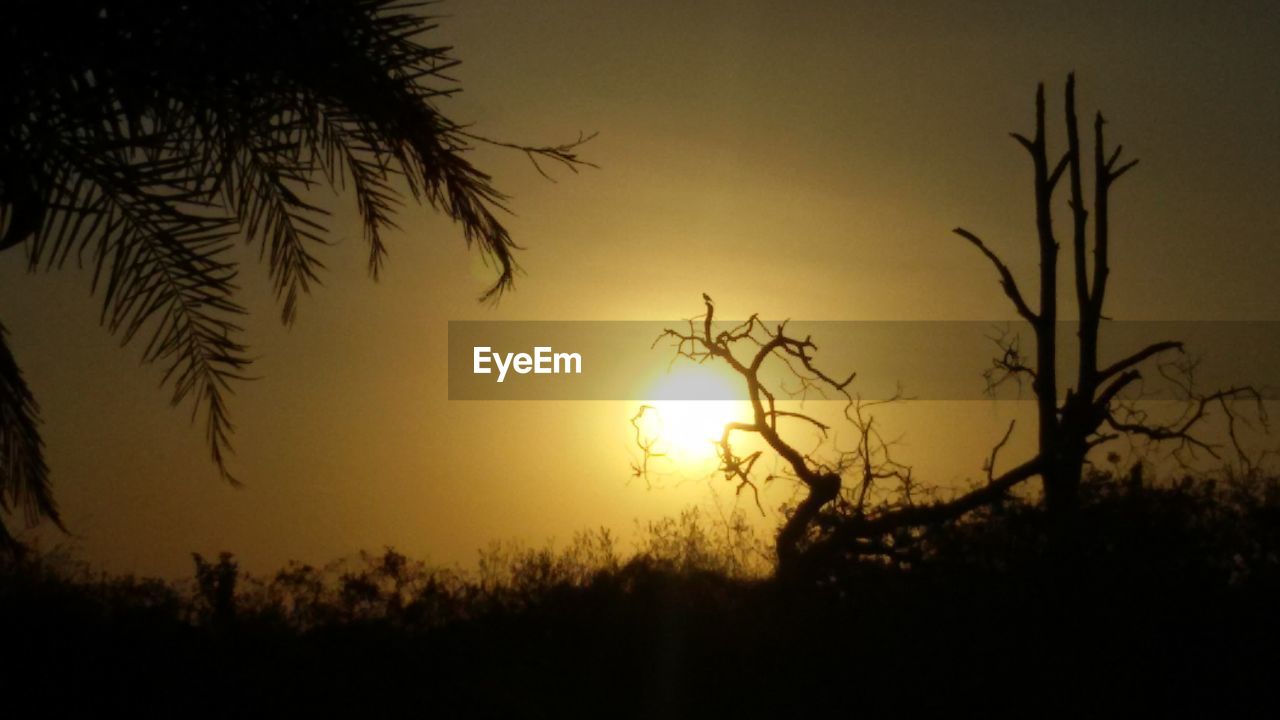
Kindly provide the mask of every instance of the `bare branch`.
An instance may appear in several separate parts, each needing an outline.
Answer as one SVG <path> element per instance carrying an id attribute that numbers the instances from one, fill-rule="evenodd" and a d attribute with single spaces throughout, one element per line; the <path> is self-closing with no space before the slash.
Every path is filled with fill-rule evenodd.
<path id="1" fill-rule="evenodd" d="M 1173 383 L 1186 400 L 1186 406 L 1178 418 L 1164 423 L 1152 423 L 1147 413 L 1131 405 L 1106 410 L 1106 421 L 1115 430 L 1144 438 L 1151 441 L 1176 443 L 1175 456 L 1184 450 L 1201 450 L 1216 459 L 1221 459 L 1219 452 L 1221 445 L 1203 439 L 1195 433 L 1196 428 L 1208 420 L 1212 409 L 1217 408 L 1227 420 L 1226 436 L 1238 459 L 1247 467 L 1252 466 L 1255 462 L 1246 451 L 1239 436 L 1239 426 L 1251 426 L 1235 407 L 1241 401 L 1252 406 L 1256 419 L 1265 431 L 1269 428 L 1269 420 L 1262 393 L 1251 385 L 1234 386 L 1207 394 L 1198 394 L 1194 388 L 1194 361 L 1187 361 L 1170 368 L 1162 367 L 1162 375 Z M 1120 417 L 1116 416 L 1116 410 L 1124 414 Z"/>
<path id="2" fill-rule="evenodd" d="M 1094 233 L 1094 266 L 1092 287 L 1085 307 L 1087 312 L 1081 318 L 1089 323 L 1093 346 L 1096 350 L 1097 327 L 1102 315 L 1109 272 L 1109 189 L 1108 165 L 1104 160 L 1104 137 L 1103 128 L 1105 121 L 1100 111 L 1096 116 L 1094 128 L 1095 199 L 1094 206 L 1096 215 Z M 1096 354 L 1092 366 L 1096 369 Z M 1119 154 L 1119 145 L 1113 159 Z"/>
<path id="3" fill-rule="evenodd" d="M 1000 348 L 1001 356 L 992 359 L 992 366 L 982 373 L 987 386 L 986 391 L 989 395 L 994 395 L 997 389 L 1009 380 L 1016 382 L 1021 393 L 1021 380 L 1024 375 L 1031 379 L 1033 386 L 1037 375 L 1035 369 L 1026 364 L 1020 345 L 1020 336 L 1016 333 L 1011 333 L 1007 328 L 995 336 L 987 336 Z"/>
<path id="4" fill-rule="evenodd" d="M 1034 152 L 1035 143 L 1021 134 L 1016 132 L 1010 132 L 1009 135 L 1021 144 L 1029 152 Z"/>
<path id="5" fill-rule="evenodd" d="M 765 412 L 769 419 L 770 425 L 776 427 L 776 419 L 782 417 L 797 419 L 809 423 L 821 431 L 824 435 L 831 429 L 828 425 L 812 417 L 802 413 L 772 409 Z"/>
<path id="6" fill-rule="evenodd" d="M 859 538 L 870 538 L 886 534 L 905 527 L 916 527 L 951 521 L 977 509 L 1007 497 L 1008 492 L 1024 481 L 1040 473 L 1043 463 L 1038 455 L 983 485 L 949 501 L 907 506 L 893 511 L 865 518 L 856 518 L 841 524 L 833 534 L 832 541 L 843 543 Z"/>
<path id="7" fill-rule="evenodd" d="M 967 240 L 976 247 L 989 259 L 996 268 L 1001 278 L 1001 284 L 1005 293 L 1014 304 L 1019 314 L 1029 322 L 1036 323 L 1039 319 L 1038 315 L 1027 305 L 1009 268 L 979 237 L 963 228 L 957 227 L 952 231 Z"/>
<path id="8" fill-rule="evenodd" d="M 650 473 L 649 464 L 651 459 L 665 457 L 665 453 L 657 452 L 654 449 L 657 441 L 657 437 L 646 437 L 640 424 L 645 414 L 650 411 L 655 410 L 653 406 L 645 404 L 639 407 L 637 411 L 630 419 L 630 423 L 633 427 L 635 444 L 642 452 L 640 463 L 632 463 L 633 477 L 640 477 L 644 479 L 647 485 L 650 485 Z"/>
<path id="9" fill-rule="evenodd" d="M 1094 403 L 1095 408 L 1104 411 L 1125 387 L 1141 378 L 1140 373 L 1136 370 L 1129 370 L 1120 375 L 1107 387 L 1100 392 Z"/>
<path id="10" fill-rule="evenodd" d="M 1001 440 L 994 446 L 988 458 L 984 464 L 983 468 L 986 473 L 987 477 L 989 483 L 995 481 L 994 470 L 998 455 L 1000 451 L 1008 442 L 1015 428 L 1016 420 L 1011 420 L 1009 425 Z"/>
<path id="11" fill-rule="evenodd" d="M 539 162 L 540 159 L 557 163 L 576 174 L 581 166 L 599 169 L 599 166 L 578 156 L 577 151 L 580 147 L 596 137 L 598 132 L 587 134 L 580 132 L 576 140 L 558 145 L 539 146 L 525 145 L 498 140 L 459 129 L 456 134 L 474 141 L 492 146 L 515 150 L 524 153 L 539 174 L 551 182 L 557 181 L 546 172 Z"/>
<path id="12" fill-rule="evenodd" d="M 1048 177 L 1047 183 L 1050 193 L 1055 188 L 1063 173 L 1067 169 L 1070 164 L 1071 156 L 1071 152 L 1066 152 L 1061 158 Z"/>
<path id="13" fill-rule="evenodd" d="M 1150 345 L 1131 355 L 1110 365 L 1098 373 L 1098 381 L 1104 381 L 1117 374 L 1129 369 L 1154 356 L 1172 350 L 1183 351 L 1183 343 L 1179 341 L 1164 341 Z"/>
<path id="14" fill-rule="evenodd" d="M 1090 309 L 1091 305 L 1086 250 L 1087 223 L 1089 214 L 1085 206 L 1082 184 L 1082 164 L 1077 116 L 1075 106 L 1075 83 L 1074 74 L 1069 74 L 1066 85 L 1065 108 L 1070 176 L 1070 208 L 1072 212 L 1072 242 L 1075 288 L 1082 326 L 1081 344 L 1090 345 L 1096 342 L 1096 324 L 1091 319 Z M 1093 354 L 1085 347 L 1081 372 L 1085 375 L 1090 373 Z"/>
<path id="15" fill-rule="evenodd" d="M 1110 180 L 1113 181 L 1118 179 L 1132 168 L 1137 165 L 1140 160 L 1136 159 L 1130 161 L 1111 173 Z"/>

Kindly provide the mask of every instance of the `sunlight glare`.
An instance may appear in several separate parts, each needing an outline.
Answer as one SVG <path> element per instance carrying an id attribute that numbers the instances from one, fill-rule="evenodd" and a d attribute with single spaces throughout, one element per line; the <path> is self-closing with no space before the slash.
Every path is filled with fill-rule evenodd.
<path id="1" fill-rule="evenodd" d="M 655 440 L 655 452 L 662 453 L 681 465 L 699 465 L 711 462 L 716 458 L 715 446 L 728 422 L 749 420 L 749 404 L 737 398 L 742 396 L 730 377 L 707 366 L 677 367 L 659 379 L 650 394 L 652 409 L 644 433 Z"/>

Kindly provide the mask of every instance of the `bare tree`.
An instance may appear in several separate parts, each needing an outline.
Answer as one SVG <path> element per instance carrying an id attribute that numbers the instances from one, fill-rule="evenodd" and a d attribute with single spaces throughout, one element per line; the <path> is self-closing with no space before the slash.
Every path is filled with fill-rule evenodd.
<path id="1" fill-rule="evenodd" d="M 880 552 L 879 538 L 906 528 L 946 521 L 1005 497 L 1010 489 L 1039 472 L 1038 457 L 998 475 L 993 471 L 998 445 L 988 464 L 986 482 L 949 500 L 922 502 L 909 467 L 893 459 L 890 442 L 881 435 L 875 417 L 868 412 L 878 403 L 863 402 L 850 391 L 854 373 L 838 378 L 818 369 L 813 358 L 818 347 L 809 336 L 802 339 L 788 334 L 785 322 L 769 329 L 756 315 L 723 330 L 714 326 L 714 302 L 704 294 L 705 313 L 680 330 L 668 329 L 657 340 L 672 340 L 677 355 L 698 363 L 721 362 L 742 379 L 751 411 L 751 420 L 726 424 L 717 446 L 720 473 L 740 491 L 750 491 L 758 502 L 758 484 L 782 476 L 797 481 L 803 494 L 777 533 L 776 548 L 778 575 L 795 575 L 805 557 L 857 548 L 861 541 L 872 541 L 871 552 Z M 828 438 L 833 428 L 809 413 L 779 407 L 779 402 L 815 396 L 845 401 L 844 415 L 858 438 L 852 449 L 821 454 L 801 451 L 783 427 L 789 425 L 815 429 L 822 438 Z M 783 472 L 762 475 L 756 468 L 765 451 L 738 452 L 743 436 L 758 436 L 783 462 Z M 769 361 L 781 362 L 784 372 L 799 384 L 791 389 L 772 387 L 761 376 Z M 633 468 L 640 475 L 648 472 L 648 460 L 656 455 L 654 446 L 637 429 L 636 441 L 645 458 Z M 824 510 L 839 514 L 838 523 L 818 523 Z M 631 419 L 634 426 L 646 409 Z M 827 526 L 824 533 L 816 532 L 819 524 Z"/>
<path id="2" fill-rule="evenodd" d="M 1107 441 L 1126 435 L 1216 454 L 1218 446 L 1195 434 L 1214 409 L 1225 415 L 1232 447 L 1244 456 L 1236 434 L 1239 402 L 1251 404 L 1265 428 L 1266 416 L 1260 393 L 1246 384 L 1203 394 L 1194 390 L 1188 362 L 1167 362 L 1157 367 L 1184 369 L 1172 379 L 1186 410 L 1172 421 L 1156 422 L 1121 393 L 1143 380 L 1140 367 L 1174 353 L 1182 360 L 1183 343 L 1171 340 L 1154 343 L 1106 364 L 1099 360 L 1099 341 L 1109 273 L 1109 193 L 1114 183 L 1136 165 L 1136 161 L 1121 162 L 1121 147 L 1106 151 L 1101 113 L 1094 120 L 1092 241 L 1084 191 L 1082 152 L 1076 117 L 1073 75 L 1066 85 L 1067 149 L 1051 163 L 1046 139 L 1044 85 L 1037 88 L 1035 136 L 1012 135 L 1033 157 L 1037 240 L 1040 253 L 1039 299 L 1033 308 L 1007 264 L 978 235 L 959 227 L 954 232 L 973 244 L 996 267 L 1002 288 L 1020 316 L 1031 325 L 1036 345 L 1034 358 L 1024 358 L 1016 334 L 997 336 L 1002 351 L 987 378 L 990 384 L 1030 378 L 1037 405 L 1039 449 L 1033 457 L 1002 472 L 996 470 L 999 455 L 1015 430 L 1012 422 L 984 464 L 985 479 L 975 487 L 943 501 L 916 487 L 909 468 L 894 461 L 873 417 L 850 390 L 853 374 L 838 380 L 815 367 L 813 340 L 789 335 L 785 323 L 769 329 L 755 316 L 726 330 L 713 329 L 714 302 L 704 294 L 705 314 L 682 330 L 668 329 L 662 337 L 674 340 L 677 354 L 698 363 L 722 362 L 743 379 L 752 412 L 751 421 L 727 424 L 718 445 L 719 471 L 741 490 L 757 490 L 755 469 L 763 450 L 739 455 L 733 443 L 741 435 L 758 435 L 784 462 L 784 474 L 797 480 L 804 494 L 779 530 L 776 548 L 779 574 L 791 574 L 803 557 L 820 558 L 830 553 L 886 553 L 885 539 L 908 529 L 946 522 L 1007 497 L 1016 486 L 1037 475 L 1043 479 L 1046 507 L 1057 517 L 1075 508 L 1088 451 Z M 831 428 L 810 414 L 778 408 L 778 395 L 761 379 L 761 369 L 772 357 L 781 361 L 799 384 L 799 395 L 818 392 L 846 400 L 845 416 L 859 437 L 855 449 L 824 457 L 800 451 L 779 429 L 787 422 L 815 428 L 825 438 Z M 1068 180 L 1074 289 L 1079 319 L 1079 373 L 1060 401 L 1057 361 L 1057 261 L 1059 248 L 1052 216 L 1055 189 L 1064 178 Z M 655 447 L 636 434 L 646 460 L 634 467 L 637 474 L 646 474 Z M 887 482 L 893 487 L 889 494 L 872 492 Z"/>
<path id="3" fill-rule="evenodd" d="M 1038 446 L 1046 507 L 1057 515 L 1075 509 L 1087 454 L 1093 447 L 1124 434 L 1135 434 L 1159 441 L 1175 441 L 1215 452 L 1215 447 L 1192 433 L 1213 405 L 1221 409 L 1228 417 L 1234 431 L 1234 402 L 1252 402 L 1265 422 L 1260 394 L 1251 386 L 1238 386 L 1200 396 L 1187 384 L 1183 397 L 1193 409 L 1173 423 L 1157 425 L 1122 401 L 1120 393 L 1142 379 L 1141 365 L 1171 353 L 1182 353 L 1183 343 L 1173 340 L 1153 343 L 1111 363 L 1099 362 L 1099 338 L 1110 271 L 1109 203 L 1111 187 L 1139 161 L 1121 161 L 1122 145 L 1108 151 L 1104 142 L 1105 121 L 1101 113 L 1095 115 L 1093 157 L 1093 223 L 1091 240 L 1081 144 L 1076 112 L 1074 75 L 1068 75 L 1065 94 L 1066 150 L 1052 161 L 1046 138 L 1044 84 L 1037 86 L 1034 137 L 1010 133 L 1032 156 L 1036 235 L 1039 254 L 1039 299 L 1034 308 L 1007 265 L 979 236 L 961 227 L 953 231 L 973 245 L 995 266 L 1004 293 L 1032 329 L 1036 347 L 1033 361 L 1023 357 L 1015 337 L 1000 338 L 1002 350 L 988 381 L 1029 378 L 1037 402 Z M 1058 241 L 1054 230 L 1053 207 L 1055 190 L 1065 177 L 1068 182 L 1074 295 L 1079 319 L 1077 376 L 1060 401 L 1060 379 L 1056 363 L 1058 308 Z"/>

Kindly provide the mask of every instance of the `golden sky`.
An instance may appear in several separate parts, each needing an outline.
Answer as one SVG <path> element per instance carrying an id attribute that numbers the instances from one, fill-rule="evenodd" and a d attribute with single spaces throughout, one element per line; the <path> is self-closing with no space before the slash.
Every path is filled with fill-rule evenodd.
<path id="1" fill-rule="evenodd" d="M 726 317 L 1001 320 L 1013 317 L 985 260 L 949 231 L 958 224 L 980 233 L 1024 276 L 1034 267 L 1029 161 L 1007 132 L 1030 129 L 1035 83 L 1046 80 L 1054 124 L 1067 71 L 1077 72 L 1079 106 L 1106 114 L 1110 139 L 1143 162 L 1113 190 L 1113 275 L 1108 314 L 1119 319 L 1280 319 L 1280 213 L 1275 202 L 1280 151 L 1280 6 L 1267 3 L 994 3 L 962 8 L 949 3 L 489 1 L 449 2 L 434 42 L 454 45 L 463 93 L 444 108 L 482 133 L 520 142 L 556 142 L 599 130 L 583 153 L 601 168 L 547 182 L 520 155 L 484 149 L 476 159 L 514 199 L 511 225 L 525 273 L 497 308 L 475 302 L 492 277 L 465 248 L 459 230 L 423 208 L 405 209 L 382 282 L 369 282 L 350 198 L 333 198 L 335 245 L 322 255 L 330 270 L 290 331 L 279 327 L 264 268 L 246 263 L 242 274 L 257 381 L 240 385 L 234 402 L 239 490 L 221 483 L 186 409 L 170 409 L 156 367 L 139 367 L 140 347 L 121 349 L 98 323 L 87 273 L 26 274 L 20 252 L 0 254 L 0 318 L 43 408 L 48 456 L 64 516 L 88 559 L 114 570 L 185 575 L 191 552 L 233 551 L 252 570 L 269 570 L 292 558 L 316 562 L 386 545 L 440 562 L 467 562 L 489 540 L 517 538 L 536 543 L 599 524 L 624 529 L 708 499 L 705 481 L 652 490 L 629 480 L 627 419 L 635 403 L 448 402 L 445 366 L 448 320 L 674 320 L 698 313 L 706 291 Z M 947 484 L 979 476 L 981 461 L 1013 410 L 981 402 L 920 404 L 890 412 L 922 481 Z"/>

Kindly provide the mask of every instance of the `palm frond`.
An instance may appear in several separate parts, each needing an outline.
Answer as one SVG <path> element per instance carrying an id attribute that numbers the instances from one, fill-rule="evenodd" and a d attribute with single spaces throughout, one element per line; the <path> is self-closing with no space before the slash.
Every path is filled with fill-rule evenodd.
<path id="1" fill-rule="evenodd" d="M 43 442 L 38 431 L 40 421 L 39 408 L 7 343 L 7 329 L 0 323 L 0 507 L 5 513 L 22 512 L 28 524 L 33 524 L 43 517 L 50 519 L 59 527 L 63 527 L 56 503 L 53 498 L 48 468 L 44 459 Z M 0 548 L 12 547 L 14 541 L 0 517 Z"/>
<path id="2" fill-rule="evenodd" d="M 390 184 L 394 171 L 387 155 L 376 143 L 376 139 L 363 135 L 356 122 L 335 112 L 317 106 L 310 142 L 314 156 L 313 161 L 323 172 L 326 180 L 330 185 L 342 187 L 350 180 L 361 219 L 364 239 L 369 248 L 368 271 L 373 279 L 377 279 L 388 252 L 380 234 L 385 229 L 400 229 L 394 220 L 394 214 L 401 204 L 400 197 Z"/>
<path id="3" fill-rule="evenodd" d="M 289 326 L 296 318 L 299 295 L 310 292 L 311 285 L 319 283 L 318 271 L 325 267 L 312 251 L 311 246 L 327 244 L 325 226 L 320 222 L 328 213 L 302 199 L 290 185 L 306 185 L 305 170 L 282 163 L 275 153 L 251 145 L 242 149 L 231 161 L 230 177 L 223 187 L 227 206 L 237 218 L 247 240 L 260 242 L 260 259 L 266 258 L 277 299 L 281 305 L 281 320 Z"/>
<path id="4" fill-rule="evenodd" d="M 514 282 L 516 246 L 502 221 L 508 198 L 468 158 L 474 141 L 514 149 L 574 168 L 585 163 L 572 151 L 589 137 L 560 146 L 526 147 L 475 136 L 443 113 L 439 105 L 460 89 L 449 73 L 458 63 L 449 47 L 424 41 L 437 25 L 424 9 L 433 3 L 395 0 L 209 0 L 113 2 L 98 0 L 14 0 L 0 5 L 0 63 L 9 77 L 0 106 L 0 250 L 23 243 L 31 268 L 58 269 L 72 259 L 92 269 L 94 288 L 103 295 L 102 322 L 125 343 L 149 335 L 143 359 L 161 364 L 175 404 L 191 401 L 195 417 L 202 415 L 213 459 L 225 477 L 232 430 L 226 401 L 250 361 L 237 336 L 235 237 L 258 245 L 286 325 L 295 321 L 300 298 L 317 285 L 324 266 L 317 251 L 328 242 L 327 215 L 309 196 L 316 184 L 351 188 L 361 218 L 370 274 L 376 279 L 388 251 L 383 239 L 406 195 L 449 216 L 498 273 L 483 297 L 495 299 Z"/>
<path id="5" fill-rule="evenodd" d="M 173 176 L 165 161 L 126 163 L 109 153 L 87 156 L 84 149 L 69 143 L 58 149 L 71 171 L 63 173 L 49 204 L 53 218 L 30 243 L 32 264 L 58 267 L 72 254 L 92 265 L 93 290 L 103 292 L 102 323 L 128 345 L 144 329 L 151 335 L 143 351 L 143 360 L 164 366 L 164 382 L 173 384 L 172 404 L 178 405 L 191 397 L 193 417 L 203 412 L 211 456 L 224 477 L 235 482 L 226 464 L 232 430 L 226 403 L 231 381 L 241 378 L 249 360 L 246 347 L 234 339 L 241 329 L 233 319 L 244 311 L 233 299 L 237 266 L 225 258 L 235 242 L 236 224 L 201 201 L 201 197 L 164 182 Z"/>

